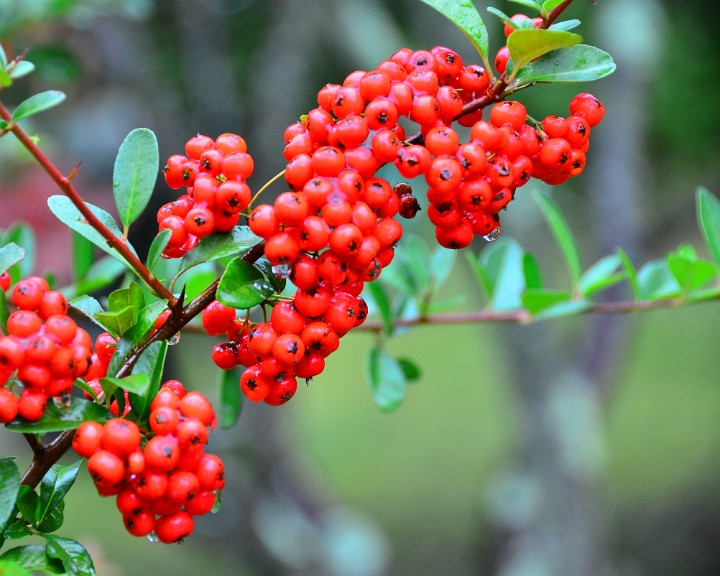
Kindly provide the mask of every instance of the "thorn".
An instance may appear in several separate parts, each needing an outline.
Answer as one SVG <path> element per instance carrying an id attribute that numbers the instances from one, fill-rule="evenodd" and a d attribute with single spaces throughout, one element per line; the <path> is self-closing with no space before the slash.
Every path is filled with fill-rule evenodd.
<path id="1" fill-rule="evenodd" d="M 66 178 L 68 182 L 72 181 L 73 179 L 77 174 L 82 163 L 83 162 L 79 162 L 72 170 Z"/>

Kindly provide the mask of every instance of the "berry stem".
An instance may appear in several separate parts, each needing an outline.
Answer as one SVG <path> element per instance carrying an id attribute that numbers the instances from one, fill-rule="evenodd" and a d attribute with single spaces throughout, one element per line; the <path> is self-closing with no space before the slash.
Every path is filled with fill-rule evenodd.
<path id="1" fill-rule="evenodd" d="M 547 28 L 553 24 L 565 9 L 569 7 L 573 0 L 566 0 L 560 4 L 553 9 L 551 11 L 544 19 L 543 26 L 545 28 Z"/>
<path id="2" fill-rule="evenodd" d="M 135 271 L 157 295 L 168 301 L 169 307 L 173 305 L 175 299 L 172 293 L 162 284 L 127 246 L 123 241 L 115 236 L 92 212 L 87 206 L 71 182 L 72 178 L 75 174 L 75 168 L 69 177 L 64 176 L 52 162 L 19 125 L 12 122 L 12 117 L 8 110 L 0 102 L 0 117 L 8 122 L 8 128 L 35 159 L 63 193 L 69 198 L 88 223 L 107 240 L 108 244 L 119 252 Z"/>
<path id="3" fill-rule="evenodd" d="M 283 170 L 273 177 L 261 187 L 251 200 L 249 204 L 252 207 L 257 199 L 259 198 L 262 193 L 285 174 L 285 170 Z"/>

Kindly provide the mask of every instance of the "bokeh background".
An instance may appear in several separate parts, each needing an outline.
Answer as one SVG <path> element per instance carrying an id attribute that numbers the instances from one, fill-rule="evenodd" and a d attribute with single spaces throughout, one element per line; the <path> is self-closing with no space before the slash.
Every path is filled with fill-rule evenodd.
<path id="1" fill-rule="evenodd" d="M 720 390 L 717 336 L 720 308 L 713 303 L 634 316 L 594 316 L 522 326 L 474 325 L 416 327 L 390 341 L 389 350 L 416 360 L 423 372 L 397 413 L 383 414 L 375 406 L 364 378 L 365 355 L 374 342 L 370 333 L 350 334 L 321 376 L 280 410 L 246 404 L 237 428 L 216 431 L 210 448 L 225 458 L 228 481 L 220 513 L 200 519 L 196 533 L 181 546 L 161 546 L 127 536 L 111 499 L 99 499 L 84 472 L 69 497 L 62 534 L 80 540 L 93 554 L 100 576 L 147 574 L 379 576 L 500 574 L 504 576 L 713 575 L 720 573 Z M 180 152 L 189 136 L 233 131 L 245 136 L 256 162 L 255 189 L 282 168 L 282 130 L 313 106 L 317 89 L 358 69 L 369 69 L 401 47 L 451 46 L 467 61 L 476 61 L 465 36 L 419 0 L 0 0 L 0 36 L 11 54 L 25 50 L 38 71 L 0 96 L 10 108 L 32 93 L 52 88 L 67 92 L 67 102 L 26 126 L 65 173 L 82 161 L 75 184 L 87 200 L 112 211 L 111 176 L 116 149 L 129 130 L 144 125 L 157 133 L 161 158 Z M 565 15 L 583 19 L 582 35 L 615 56 L 618 72 L 594 85 L 537 87 L 519 96 L 535 117 L 565 112 L 575 92 L 592 90 L 607 106 L 605 121 L 594 131 L 587 172 L 552 192 L 580 240 L 585 267 L 621 245 L 638 265 L 688 242 L 701 246 L 695 220 L 694 189 L 701 184 L 720 194 L 719 43 L 711 0 L 602 0 L 594 4 L 577 0 Z M 10 137 L 0 139 L 0 228 L 22 219 L 37 227 L 37 272 L 54 271 L 59 284 L 69 281 L 69 234 L 46 209 L 45 198 L 57 192 Z M 565 285 L 556 247 L 525 187 L 505 215 L 503 232 L 537 255 L 549 285 Z M 171 352 L 167 375 L 216 397 L 209 339 L 187 334 Z M 477 309 L 481 297 L 463 257 L 458 259 L 443 296 L 464 298 L 460 309 Z M 132 228 L 131 240 L 142 254 L 156 231 L 154 210 Z M 519 6 L 500 0 L 475 3 L 486 17 L 494 50 L 500 46 L 501 27 L 484 9 L 490 3 L 512 15 Z M 0 439 L 3 454 L 27 454 L 22 439 L 5 433 Z M 407 224 L 410 231 L 431 240 L 432 232 L 420 219 Z M 174 196 L 159 178 L 154 209 Z M 628 296 L 622 286 L 608 298 Z"/>

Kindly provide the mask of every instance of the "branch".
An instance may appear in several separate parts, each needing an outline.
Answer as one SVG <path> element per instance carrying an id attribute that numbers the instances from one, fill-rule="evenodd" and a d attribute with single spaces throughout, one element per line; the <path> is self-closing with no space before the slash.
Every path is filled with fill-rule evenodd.
<path id="1" fill-rule="evenodd" d="M 11 131 L 45 171 L 64 194 L 68 197 L 90 225 L 105 238 L 110 246 L 117 250 L 136 272 L 158 296 L 168 301 L 170 308 L 175 304 L 175 296 L 162 284 L 127 246 L 121 239 L 116 237 L 90 210 L 72 184 L 71 179 L 63 175 L 18 124 L 12 122 L 12 116 L 6 108 L 0 103 L 0 117 L 8 122 L 7 130 Z"/>

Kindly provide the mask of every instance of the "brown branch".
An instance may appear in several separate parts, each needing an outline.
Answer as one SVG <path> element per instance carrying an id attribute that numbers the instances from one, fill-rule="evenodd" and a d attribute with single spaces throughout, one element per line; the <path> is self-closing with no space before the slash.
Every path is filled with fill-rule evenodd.
<path id="1" fill-rule="evenodd" d="M 88 223 L 107 240 L 109 246 L 115 249 L 158 296 L 167 300 L 170 306 L 174 305 L 175 299 L 172 293 L 161 283 L 129 248 L 123 240 L 114 235 L 110 229 L 98 219 L 83 200 L 71 182 L 71 178 L 65 177 L 20 126 L 12 121 L 12 116 L 6 108 L 0 103 L 0 117 L 8 122 L 7 130 L 11 131 L 45 171 L 60 189 L 72 202 Z"/>

